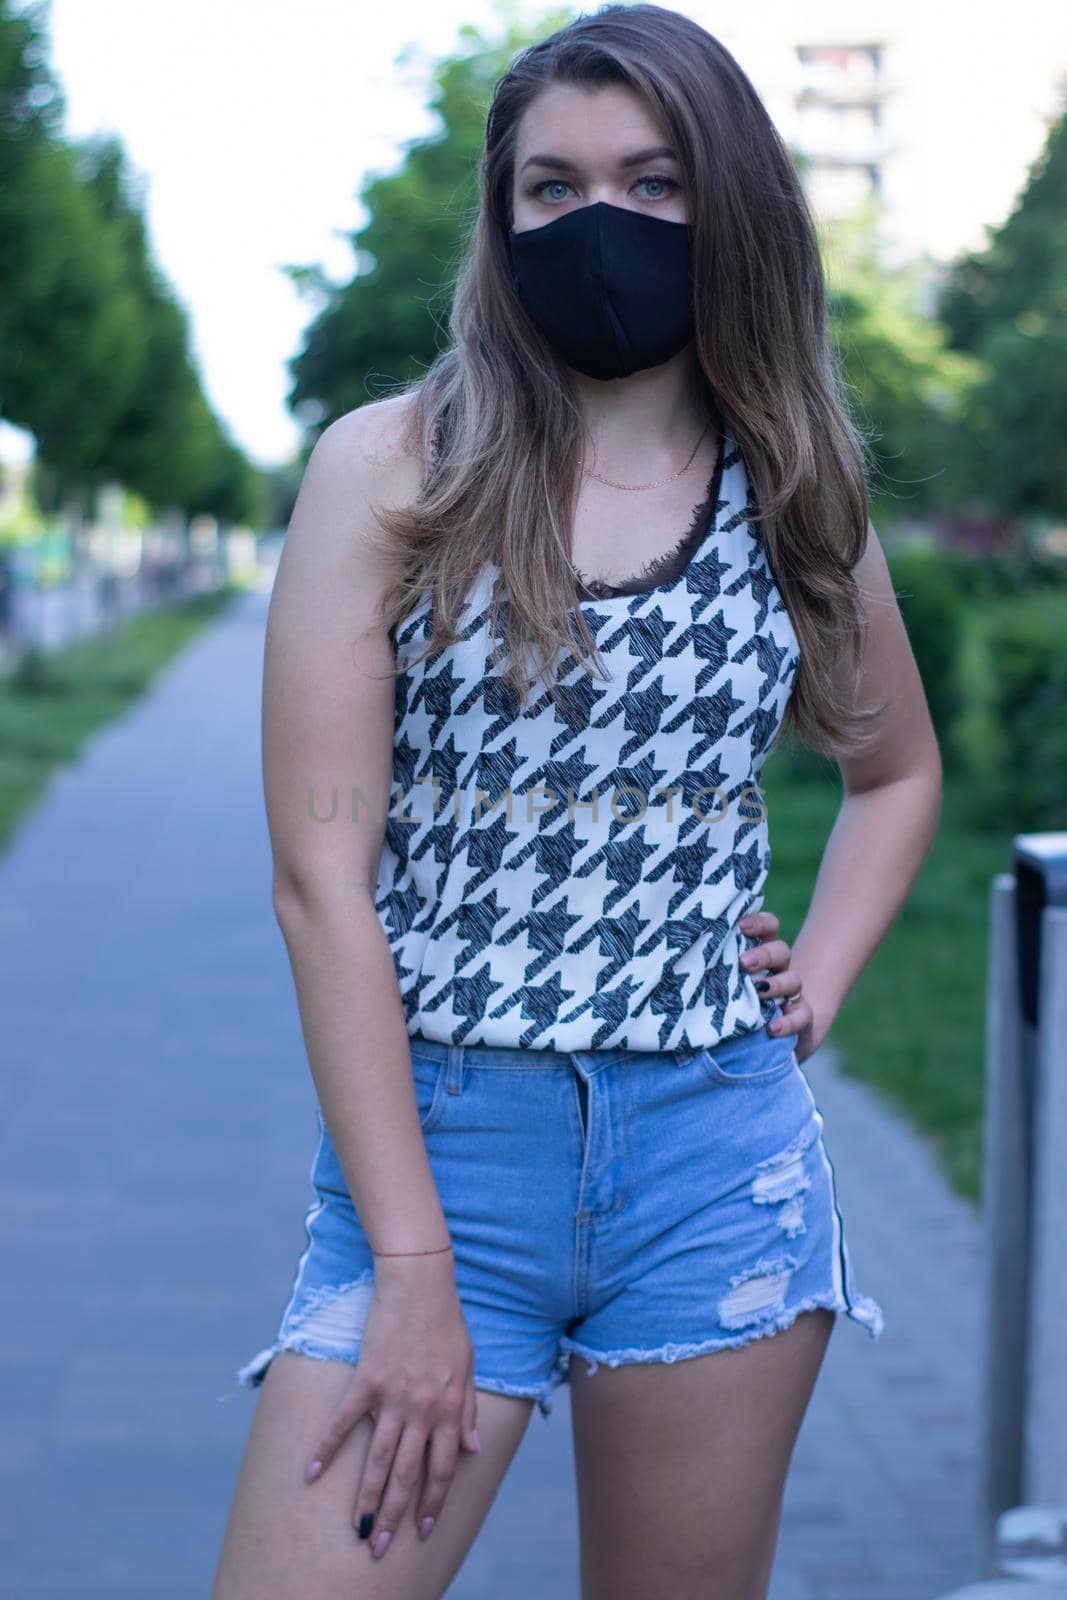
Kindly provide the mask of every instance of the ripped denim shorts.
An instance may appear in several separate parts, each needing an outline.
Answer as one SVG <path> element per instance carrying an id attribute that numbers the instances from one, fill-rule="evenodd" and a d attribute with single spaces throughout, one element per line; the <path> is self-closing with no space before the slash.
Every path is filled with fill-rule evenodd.
<path id="1" fill-rule="evenodd" d="M 422 1133 L 454 1249 L 455 1279 L 474 1349 L 476 1388 L 535 1399 L 544 1417 L 574 1355 L 597 1364 L 669 1362 L 748 1342 L 786 1328 L 804 1311 L 822 1306 L 846 1313 L 877 1341 L 884 1325 L 880 1305 L 857 1291 L 817 1105 L 796 1056 L 794 1035 L 774 1036 L 761 1027 L 703 1050 L 653 1052 L 614 1049 L 585 1052 L 455 1045 L 411 1037 L 412 1067 Z M 239 1385 L 258 1387 L 274 1355 L 284 1349 L 355 1364 L 373 1283 L 373 1259 L 319 1105 L 317 1147 L 309 1175 L 315 1198 L 305 1215 L 305 1242 L 275 1340 L 236 1373 Z"/>

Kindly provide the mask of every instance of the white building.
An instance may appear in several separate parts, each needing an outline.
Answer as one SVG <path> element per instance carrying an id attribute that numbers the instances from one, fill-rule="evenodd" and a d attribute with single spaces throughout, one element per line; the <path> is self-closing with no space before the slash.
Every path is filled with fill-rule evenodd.
<path id="1" fill-rule="evenodd" d="M 963 250 L 983 248 L 987 234 L 1010 214 L 1067 96 L 1067 4 L 1062 0 L 970 0 L 757 0 L 747 5 L 692 4 L 683 8 L 726 45 L 750 77 L 784 138 L 812 161 L 805 184 L 814 209 L 827 222 L 849 211 L 862 198 L 873 195 L 880 203 L 886 263 L 899 264 L 927 255 L 945 264 Z"/>

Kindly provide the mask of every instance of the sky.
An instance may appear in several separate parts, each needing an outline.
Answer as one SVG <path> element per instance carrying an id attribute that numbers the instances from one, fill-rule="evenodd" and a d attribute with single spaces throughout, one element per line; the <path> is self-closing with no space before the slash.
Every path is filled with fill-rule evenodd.
<path id="1" fill-rule="evenodd" d="M 402 142 L 432 130 L 436 121 L 425 108 L 429 64 L 454 48 L 463 22 L 502 32 L 489 0 L 408 0 L 386 5 L 354 0 L 51 0 L 51 61 L 67 101 L 64 132 L 78 138 L 106 129 L 119 134 L 133 170 L 148 181 L 144 204 L 153 254 L 189 319 L 192 349 L 209 402 L 243 450 L 262 466 L 280 462 L 295 453 L 302 431 L 284 402 L 292 383 L 285 362 L 302 348 L 304 329 L 316 312 L 278 269 L 282 263 L 320 263 L 335 282 L 352 278 L 353 252 L 345 235 L 368 220 L 357 195 L 368 172 L 393 170 L 402 158 Z M 413 42 L 427 53 L 423 65 L 396 66 L 397 53 Z M 5 441 L 4 456 L 26 456 Z"/>

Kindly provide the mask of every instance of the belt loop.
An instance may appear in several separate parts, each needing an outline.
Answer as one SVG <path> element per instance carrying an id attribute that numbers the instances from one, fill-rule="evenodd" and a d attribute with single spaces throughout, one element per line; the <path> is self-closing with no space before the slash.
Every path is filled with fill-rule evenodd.
<path id="1" fill-rule="evenodd" d="M 447 1092 L 458 1095 L 462 1092 L 463 1084 L 464 1046 L 450 1043 L 448 1047 L 448 1056 L 446 1068 L 446 1080 L 445 1087 Z"/>

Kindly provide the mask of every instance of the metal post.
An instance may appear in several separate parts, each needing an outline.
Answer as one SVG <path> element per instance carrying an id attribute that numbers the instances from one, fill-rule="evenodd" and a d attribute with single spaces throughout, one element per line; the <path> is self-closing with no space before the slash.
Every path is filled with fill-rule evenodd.
<path id="1" fill-rule="evenodd" d="M 991 887 L 986 1012 L 986 1069 L 982 1209 L 985 1240 L 984 1403 L 982 1457 L 986 1581 L 953 1592 L 942 1600 L 1007 1600 L 1022 1588 L 1054 1600 L 1067 1600 L 1067 832 L 1015 836 L 1015 874 L 998 874 Z"/>
<path id="2" fill-rule="evenodd" d="M 1028 1271 L 1028 1163 L 1026 1151 L 1027 1103 L 1019 1012 L 1019 992 L 1016 941 L 1016 887 L 1013 875 L 999 873 L 992 883 L 987 981 L 982 1206 L 984 1241 L 984 1405 L 981 1461 L 984 1544 L 980 1562 L 984 1571 L 993 1569 L 996 1521 L 1001 1512 L 1020 1503 L 1023 1487 L 1023 1426 L 1026 1386 L 1026 1310 Z"/>
<path id="3" fill-rule="evenodd" d="M 1067 1505 L 1067 907 L 1046 905 L 1041 915 L 1039 1024 L 1036 1041 L 1034 1106 L 1031 1241 L 1032 1283 L 1030 1305 L 1029 1380 L 1023 1490 L 1027 1504 Z"/>

